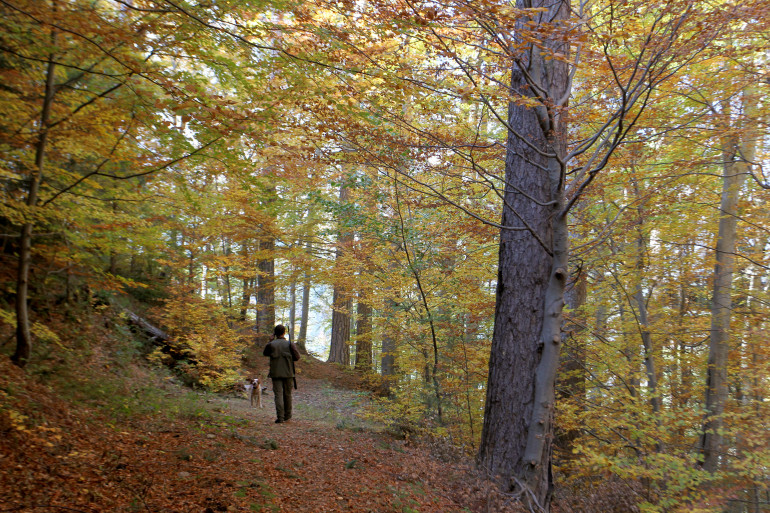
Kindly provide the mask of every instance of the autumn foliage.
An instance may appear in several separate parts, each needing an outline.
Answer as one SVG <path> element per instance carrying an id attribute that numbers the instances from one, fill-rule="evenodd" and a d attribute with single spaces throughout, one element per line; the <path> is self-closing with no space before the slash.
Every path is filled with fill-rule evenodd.
<path id="1" fill-rule="evenodd" d="M 2 351 L 33 375 L 46 376 L 80 344 L 68 331 L 120 318 L 106 328 L 144 341 L 134 356 L 170 369 L 188 385 L 216 392 L 234 388 L 278 322 L 303 349 L 363 375 L 379 396 L 367 415 L 397 432 L 452 448 L 454 456 L 478 457 L 484 429 L 492 340 L 515 331 L 496 308 L 506 292 L 526 301 L 533 290 L 500 286 L 514 235 L 552 256 L 553 231 L 542 238 L 520 206 L 529 202 L 545 227 L 564 222 L 563 310 L 545 316 L 543 301 L 532 307 L 532 334 L 549 318 L 558 320 L 554 407 L 547 406 L 547 462 L 555 477 L 554 511 L 621 511 L 767 511 L 770 450 L 768 431 L 768 235 L 768 12 L 764 2 L 571 2 L 561 18 L 543 19 L 549 7 L 523 2 L 284 2 L 229 0 L 223 2 L 8 0 L 0 5 L 0 203 Z M 6 402 L 1 429 L 40 448 L 45 440 Z M 510 177 L 527 165 L 557 177 L 544 200 Z M 528 349 L 537 357 L 550 349 L 536 335 L 492 356 Z M 126 321 L 129 310 L 168 335 L 150 341 L 140 325 Z M 552 263 L 540 259 L 520 264 L 521 273 Z M 530 126 L 515 125 L 518 113 L 538 121 Z M 537 146 L 536 135 L 545 126 L 546 146 Z"/>

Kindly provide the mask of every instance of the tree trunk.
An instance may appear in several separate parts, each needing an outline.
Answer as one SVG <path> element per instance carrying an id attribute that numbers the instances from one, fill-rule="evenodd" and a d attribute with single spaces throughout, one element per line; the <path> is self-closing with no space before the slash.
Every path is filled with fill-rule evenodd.
<path id="1" fill-rule="evenodd" d="M 226 298 L 226 302 L 228 309 L 232 309 L 232 291 L 230 273 L 230 265 L 224 265 L 224 275 L 223 279 L 224 291 L 223 298 Z M 223 251 L 226 258 L 225 262 L 229 262 L 229 257 L 231 256 L 232 252 L 229 242 L 225 239 L 223 239 Z M 228 316 L 233 315 L 230 312 Z"/>
<path id="2" fill-rule="evenodd" d="M 194 288 L 195 266 L 195 254 L 193 250 L 193 240 L 191 235 L 189 241 L 189 255 L 190 253 L 188 264 L 188 287 L 190 292 L 192 292 Z M 184 244 L 184 238 L 183 240 L 183 246 Z"/>
<path id="3" fill-rule="evenodd" d="M 524 459 L 528 435 L 534 412 L 536 371 L 544 345 L 541 336 L 544 328 L 543 311 L 553 263 L 551 257 L 538 240 L 525 230 L 502 229 L 501 233 L 495 319 L 489 367 L 487 395 L 479 458 L 480 464 L 494 475 L 521 476 L 524 466 L 531 464 Z M 506 162 L 506 181 L 543 203 L 551 202 L 550 181 L 547 175 L 528 162 L 542 162 L 539 155 L 511 134 L 508 140 L 508 156 Z M 553 228 L 548 221 L 553 212 L 550 208 L 539 206 L 515 191 L 512 187 L 507 187 L 501 225 L 508 227 L 523 227 L 520 215 L 542 241 L 553 241 Z M 510 124 L 519 129 L 537 126 L 537 118 L 532 110 L 512 104 L 509 115 Z M 543 454 L 531 463 L 535 466 L 549 467 L 549 454 Z M 546 482 L 537 482 L 538 498 L 546 496 L 540 491 L 542 487 L 548 488 L 548 471 L 540 470 Z M 542 147 L 546 144 L 541 136 L 538 145 Z"/>
<path id="4" fill-rule="evenodd" d="M 399 334 L 401 328 L 395 320 L 398 308 L 398 301 L 401 292 L 388 283 L 385 288 L 384 310 L 380 316 L 382 320 L 381 333 L 381 349 L 380 370 L 383 381 L 383 392 L 390 397 L 393 393 L 393 386 L 396 380 L 398 371 L 398 363 L 397 359 Z M 392 244 L 387 268 L 389 275 L 394 275 L 397 271 L 397 263 L 395 256 L 400 250 L 398 244 Z"/>
<path id="5" fill-rule="evenodd" d="M 292 266 L 290 281 L 290 297 L 289 299 L 290 303 L 289 320 L 287 329 L 289 333 L 290 340 L 295 341 L 296 308 L 296 277 Z"/>
<path id="6" fill-rule="evenodd" d="M 244 277 L 242 281 L 243 281 L 243 286 L 240 313 L 240 320 L 245 322 L 247 314 L 248 308 L 250 302 L 252 293 L 253 283 L 251 279 Z"/>
<path id="7" fill-rule="evenodd" d="M 637 307 L 639 327 L 644 353 L 644 363 L 648 389 L 650 394 L 650 402 L 653 412 L 657 414 L 661 409 L 661 397 L 659 396 L 658 387 L 657 373 L 653 354 L 654 352 L 652 337 L 648 327 L 648 315 L 646 303 L 647 299 L 644 294 L 642 287 L 639 285 L 634 295 L 634 299 Z"/>
<path id="8" fill-rule="evenodd" d="M 547 155 L 564 156 L 566 129 L 559 113 L 547 109 L 564 96 L 569 82 L 566 63 L 553 59 L 547 60 L 543 50 L 531 44 L 520 57 L 529 61 L 520 65 L 526 68 L 526 74 L 517 67 L 513 70 L 511 84 L 514 96 L 530 96 L 533 89 L 525 77 L 530 76 L 547 95 L 539 107 L 532 108 L 513 101 L 509 106 L 508 120 L 510 127 L 506 150 L 505 177 L 506 182 L 500 241 L 495 320 L 490 359 L 485 415 L 478 461 L 481 466 L 494 475 L 503 476 L 510 489 L 517 491 L 527 503 L 536 502 L 538 507 L 549 510 L 552 491 L 551 453 L 553 434 L 554 391 L 561 344 L 562 311 L 568 268 L 568 232 L 563 193 L 565 171 L 563 159 Z M 516 3 L 519 8 L 541 7 L 548 11 L 538 14 L 549 20 L 564 20 L 568 15 L 568 3 L 522 2 Z M 545 41 L 547 46 L 566 55 L 568 50 L 555 41 Z M 521 19 L 521 27 L 528 22 L 541 23 L 542 19 Z"/>
<path id="9" fill-rule="evenodd" d="M 306 269 L 304 272 L 303 285 L 302 302 L 301 306 L 300 323 L 299 335 L 296 342 L 299 350 L 306 354 L 307 352 L 307 334 L 309 315 L 310 291 L 311 282 L 310 281 L 310 275 Z M 306 242 L 306 249 L 309 253 L 311 247 L 310 242 Z"/>
<path id="10" fill-rule="evenodd" d="M 28 220 L 23 223 L 20 233 L 15 305 L 16 315 L 16 338 L 17 342 L 15 351 L 11 358 L 13 363 L 20 367 L 24 367 L 28 361 L 31 353 L 32 340 L 30 326 L 28 303 L 28 296 L 29 274 L 31 262 L 33 221 Z M 40 186 L 43 178 L 50 115 L 55 93 L 54 75 L 55 71 L 54 54 L 50 53 L 48 60 L 46 74 L 43 104 L 41 110 L 39 138 L 36 145 L 35 160 L 26 203 L 33 210 L 37 205 Z M 52 28 L 51 37 L 51 46 L 55 49 L 56 41 L 56 34 Z M 52 9 L 56 11 L 56 2 Z"/>
<path id="11" fill-rule="evenodd" d="M 327 361 L 346 365 L 350 365 L 350 348 L 348 344 L 350 337 L 350 314 L 352 306 L 352 298 L 342 276 L 339 266 L 341 259 L 348 249 L 353 240 L 353 233 L 340 226 L 336 251 L 336 264 L 335 277 L 338 281 L 334 286 L 333 299 L 332 326 L 329 357 Z M 349 192 L 345 183 L 340 187 L 339 198 L 340 206 L 348 202 Z"/>
<path id="12" fill-rule="evenodd" d="M 687 345 L 684 340 L 684 334 L 680 333 L 672 343 L 676 358 L 676 368 L 673 374 L 678 375 L 679 383 L 671 387 L 672 395 L 672 403 L 680 412 L 689 406 L 692 388 L 692 369 L 689 362 Z M 679 326 L 687 326 L 685 322 L 689 307 L 688 297 L 689 293 L 689 280 L 680 279 L 680 283 L 677 310 L 678 308 L 677 320 Z M 688 259 L 690 251 L 690 241 L 679 250 L 679 259 L 681 263 L 678 269 L 679 275 L 683 277 L 687 277 Z M 686 436 L 686 426 L 682 425 L 677 428 L 678 435 L 682 438 Z"/>
<path id="13" fill-rule="evenodd" d="M 398 327 L 392 324 L 392 319 L 395 313 L 397 306 L 397 302 L 389 298 L 385 302 L 385 308 L 382 317 L 383 321 L 382 330 L 381 353 L 380 369 L 383 380 L 383 390 L 386 395 L 390 396 L 393 392 L 393 384 L 396 378 L 398 367 L 396 357 L 398 349 L 397 339 Z"/>
<path id="14" fill-rule="evenodd" d="M 649 242 L 649 237 L 643 230 L 644 220 L 646 216 L 643 207 L 643 200 L 636 180 L 632 179 L 635 195 L 639 204 L 637 208 L 638 220 L 637 218 L 636 261 L 635 269 L 636 273 L 635 290 L 633 296 L 636 307 L 638 325 L 644 353 L 644 364 L 647 381 L 647 387 L 649 391 L 651 409 L 655 415 L 661 412 L 661 399 L 658 388 L 658 376 L 655 363 L 653 341 L 649 326 L 647 303 L 649 296 L 645 296 L 644 289 L 645 262 L 644 255 Z M 659 452 L 663 448 L 658 444 L 657 448 Z M 659 420 L 655 421 L 659 424 Z"/>
<path id="15" fill-rule="evenodd" d="M 359 292 L 357 304 L 356 343 L 356 355 L 355 366 L 356 370 L 367 371 L 372 371 L 372 307 L 365 302 L 362 294 Z"/>
<path id="16" fill-rule="evenodd" d="M 239 317 L 241 321 L 246 321 L 248 308 L 250 304 L 252 293 L 252 286 L 251 279 L 247 276 L 243 276 L 242 281 L 242 293 Z M 249 250 L 248 245 L 245 241 L 241 243 L 241 248 L 239 253 L 241 258 L 242 273 L 248 273 L 251 266 L 251 262 L 249 256 Z"/>
<path id="17" fill-rule="evenodd" d="M 400 334 L 403 328 L 398 324 L 397 315 L 401 298 L 400 289 L 394 287 L 390 281 L 385 285 L 384 296 L 384 308 L 379 317 L 383 320 L 380 329 L 382 334 L 381 339 L 380 370 L 382 378 L 382 392 L 388 396 L 393 396 L 393 388 L 398 376 L 398 361 L 396 357 L 398 353 Z M 395 242 L 391 242 L 389 250 L 389 257 L 387 267 L 387 276 L 395 276 L 398 272 L 398 265 L 396 257 L 401 251 L 400 245 Z"/>
<path id="18" fill-rule="evenodd" d="M 263 236 L 259 243 L 259 254 L 257 280 L 257 302 L 256 325 L 257 333 L 265 335 L 269 337 L 272 333 L 275 325 L 275 264 L 274 257 L 275 241 L 272 235 L 268 233 Z"/>
<path id="19" fill-rule="evenodd" d="M 345 291 L 335 287 L 333 299 L 332 328 L 330 350 L 329 356 L 327 362 L 332 363 L 339 363 L 345 365 L 349 365 L 350 361 L 350 348 L 348 344 L 350 337 L 350 313 L 352 306 L 352 301 Z"/>
<path id="20" fill-rule="evenodd" d="M 756 146 L 756 130 L 752 130 L 741 142 L 736 130 L 732 128 L 722 141 L 723 166 L 719 224 L 717 237 L 711 312 L 711 323 L 705 399 L 706 413 L 701 440 L 702 467 L 709 472 L 717 472 L 723 448 L 723 416 L 728 394 L 727 370 L 728 366 L 729 338 L 732 308 L 731 294 L 737 230 L 737 210 L 740 193 L 751 163 L 754 159 Z M 743 96 L 744 113 L 750 124 L 756 112 L 756 91 L 748 87 Z M 726 102 L 726 117 L 730 117 L 729 106 Z"/>

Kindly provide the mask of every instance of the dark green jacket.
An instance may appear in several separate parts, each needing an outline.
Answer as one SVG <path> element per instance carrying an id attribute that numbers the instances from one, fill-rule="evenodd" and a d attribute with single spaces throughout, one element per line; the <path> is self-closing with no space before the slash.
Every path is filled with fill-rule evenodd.
<path id="1" fill-rule="evenodd" d="M 270 357 L 270 368 L 268 376 L 271 378 L 293 378 L 295 375 L 293 362 L 299 360 L 299 353 L 295 346 L 285 338 L 278 338 L 268 343 L 263 352 L 263 355 Z"/>

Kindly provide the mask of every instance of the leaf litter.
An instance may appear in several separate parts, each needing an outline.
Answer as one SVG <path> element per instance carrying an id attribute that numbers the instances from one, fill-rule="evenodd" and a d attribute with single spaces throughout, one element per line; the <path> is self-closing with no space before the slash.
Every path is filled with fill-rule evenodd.
<path id="1" fill-rule="evenodd" d="M 129 512 L 168 513 L 253 511 L 311 513 L 334 512 L 438 512 L 517 511 L 491 483 L 478 478 L 469 462 L 446 462 L 433 457 L 425 446 L 395 438 L 381 431 L 357 427 L 356 410 L 366 400 L 360 390 L 341 387 L 354 384 L 348 374 L 332 366 L 305 373 L 295 394 L 295 411 L 292 421 L 275 425 L 271 390 L 265 392 L 263 409 L 252 408 L 244 397 L 207 394 L 201 401 L 207 408 L 176 415 L 133 415 L 115 419 L 98 406 L 65 399 L 52 388 L 21 372 L 4 357 L 0 365 L 0 512 Z M 191 391 L 157 380 L 171 404 Z"/>

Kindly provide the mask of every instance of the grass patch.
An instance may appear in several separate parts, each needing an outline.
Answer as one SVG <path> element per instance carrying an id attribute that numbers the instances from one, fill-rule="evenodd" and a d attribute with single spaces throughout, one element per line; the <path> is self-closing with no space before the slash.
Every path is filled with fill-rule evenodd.
<path id="1" fill-rule="evenodd" d="M 153 385 L 132 385 L 130 377 L 106 373 L 100 375 L 62 376 L 56 386 L 63 398 L 72 402 L 85 404 L 105 413 L 115 422 L 123 421 L 131 418 L 148 416 L 169 419 L 181 418 L 191 420 L 208 419 L 212 417 L 204 399 L 194 392 L 185 390 L 176 390 L 172 393 L 167 392 L 160 383 Z"/>
<path id="2" fill-rule="evenodd" d="M 178 387 L 178 381 L 167 368 L 149 366 L 141 357 L 145 349 L 146 342 L 139 338 L 122 322 L 83 312 L 83 315 L 93 317 L 84 319 L 73 330 L 83 329 L 71 334 L 60 344 L 41 342 L 33 347 L 33 355 L 26 369 L 28 375 L 56 390 L 58 395 L 66 401 L 94 409 L 107 415 L 114 425 L 135 417 L 156 417 L 160 419 L 191 418 L 198 419 L 212 416 L 204 398 L 195 392 Z M 103 328 L 104 323 L 110 324 L 107 329 Z"/>

